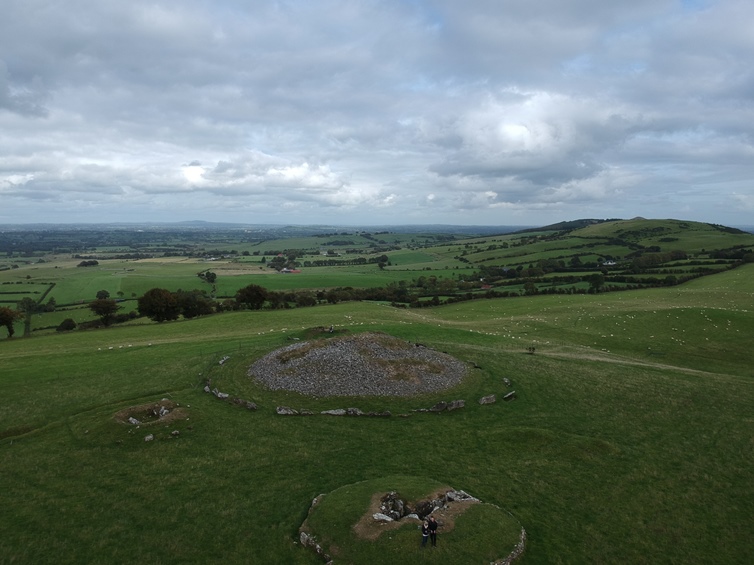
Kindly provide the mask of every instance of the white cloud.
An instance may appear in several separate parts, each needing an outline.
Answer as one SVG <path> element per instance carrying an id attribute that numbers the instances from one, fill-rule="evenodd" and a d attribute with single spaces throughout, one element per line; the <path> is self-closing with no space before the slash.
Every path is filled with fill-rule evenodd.
<path id="1" fill-rule="evenodd" d="M 742 0 L 696 3 L 647 0 L 632 2 L 490 0 L 362 3 L 331 0 L 291 3 L 186 0 L 180 3 L 155 3 L 148 0 L 50 3 L 5 0 L 0 31 L 0 220 L 54 221 L 99 218 L 269 220 L 284 212 L 288 221 L 328 221 L 388 223 L 450 221 L 454 223 L 543 223 L 581 216 L 674 215 L 678 193 L 687 199 L 689 219 L 746 224 L 746 205 L 754 194 L 754 41 L 750 30 L 754 6 Z"/>

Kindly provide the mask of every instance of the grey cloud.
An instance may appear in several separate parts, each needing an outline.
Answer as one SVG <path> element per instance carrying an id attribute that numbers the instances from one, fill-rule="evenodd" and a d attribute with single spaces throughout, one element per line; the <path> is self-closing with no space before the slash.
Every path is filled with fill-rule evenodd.
<path id="1" fill-rule="evenodd" d="M 486 223 L 514 213 L 526 224 L 582 215 L 585 206 L 604 207 L 604 216 L 621 216 L 615 197 L 642 216 L 668 215 L 664 192 L 693 184 L 695 199 L 689 214 L 701 218 L 710 211 L 703 196 L 730 204 L 714 221 L 731 224 L 754 189 L 743 180 L 754 177 L 754 70 L 750 26 L 754 9 L 744 0 L 728 0 L 703 4 L 643 0 L 627 3 L 598 1 L 450 0 L 363 2 L 320 0 L 313 2 L 257 2 L 188 0 L 181 3 L 6 0 L 0 19 L 0 189 L 6 206 L 23 207 L 23 200 L 65 194 L 104 216 L 122 214 L 166 216 L 214 213 L 218 216 L 260 214 L 260 221 L 280 213 L 304 218 L 348 212 L 348 220 L 382 222 L 447 217 L 456 222 Z M 652 196 L 657 212 L 640 210 Z M 40 215 L 56 213 L 41 202 Z"/>

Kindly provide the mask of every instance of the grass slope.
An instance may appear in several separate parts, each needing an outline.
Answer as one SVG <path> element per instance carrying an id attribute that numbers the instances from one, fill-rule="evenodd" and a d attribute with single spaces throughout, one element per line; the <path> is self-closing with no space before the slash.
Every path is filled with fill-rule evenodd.
<path id="1" fill-rule="evenodd" d="M 0 341 L 0 474 L 3 478 L 0 550 L 3 562 L 26 563 L 134 562 L 163 563 L 319 563 L 316 557 L 296 545 L 296 534 L 314 496 L 364 481 L 408 474 L 447 484 L 511 511 L 527 530 L 530 542 L 521 563 L 748 563 L 754 550 L 754 474 L 751 470 L 754 393 L 750 342 L 754 327 L 754 264 L 675 288 L 586 296 L 554 296 L 480 301 L 427 310 L 402 310 L 362 302 L 298 310 L 231 313 L 190 321 Z M 480 366 L 456 389 L 421 399 L 316 399 L 262 389 L 245 375 L 250 362 L 317 325 L 354 331 L 377 330 L 432 346 Z M 466 408 L 449 414 L 380 419 L 276 416 L 273 409 L 280 404 L 317 411 L 348 406 L 398 413 L 456 398 L 466 399 Z M 133 428 L 113 420 L 119 409 L 169 397 L 187 410 L 185 419 Z M 253 413 L 202 392 L 207 376 L 222 391 L 257 402 L 259 410 Z M 511 378 L 518 400 L 481 407 L 475 400 L 486 394 L 508 392 L 501 378 Z M 443 562 L 459 562 L 444 553 Z"/>

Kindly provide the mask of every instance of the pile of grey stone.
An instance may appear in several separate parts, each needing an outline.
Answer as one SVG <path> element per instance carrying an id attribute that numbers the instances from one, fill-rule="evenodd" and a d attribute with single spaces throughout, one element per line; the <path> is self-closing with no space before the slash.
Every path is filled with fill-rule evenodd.
<path id="1" fill-rule="evenodd" d="M 440 391 L 458 385 L 467 373 L 468 367 L 465 363 L 447 354 L 383 334 L 368 332 L 362 334 L 305 342 L 298 342 L 277 350 L 256 361 L 249 370 L 249 375 L 273 390 L 289 390 L 316 397 L 343 396 L 410 396 Z"/>

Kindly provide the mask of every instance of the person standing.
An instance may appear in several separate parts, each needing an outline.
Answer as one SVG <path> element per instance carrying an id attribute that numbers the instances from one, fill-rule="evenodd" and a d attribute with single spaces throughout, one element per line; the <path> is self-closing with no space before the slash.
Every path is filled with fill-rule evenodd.
<path id="1" fill-rule="evenodd" d="M 427 520 L 425 520 L 422 525 L 421 530 L 422 534 L 422 538 L 421 547 L 425 547 L 430 533 L 429 524 Z"/>
<path id="2" fill-rule="evenodd" d="M 437 538 L 437 530 L 438 524 L 434 516 L 429 516 L 428 522 L 429 536 L 431 540 L 432 546 L 436 546 Z"/>

